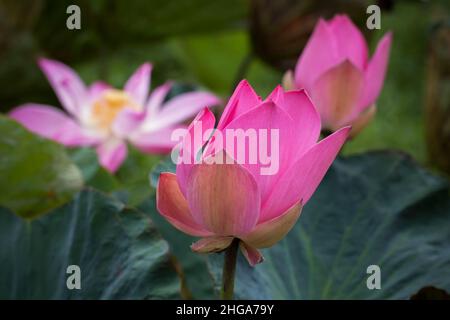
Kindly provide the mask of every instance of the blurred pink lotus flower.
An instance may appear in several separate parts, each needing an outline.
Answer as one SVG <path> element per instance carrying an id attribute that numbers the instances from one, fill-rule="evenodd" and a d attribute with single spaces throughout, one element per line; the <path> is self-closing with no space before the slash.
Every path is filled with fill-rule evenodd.
<path id="1" fill-rule="evenodd" d="M 369 123 L 376 111 L 375 102 L 382 88 L 387 67 L 392 38 L 391 32 L 387 33 L 378 44 L 373 56 L 369 61 L 368 54 L 368 48 L 363 35 L 346 15 L 336 15 L 332 20 L 326 21 L 320 19 L 315 28 L 297 63 L 294 76 L 289 70 L 286 74 L 283 81 L 285 88 L 304 88 L 310 95 L 321 116 L 323 129 L 334 131 L 345 125 L 352 125 L 352 131 L 350 135 L 353 136 Z"/>
<path id="2" fill-rule="evenodd" d="M 222 251 L 227 248 L 234 238 L 239 238 L 241 251 L 252 266 L 264 260 L 258 249 L 272 246 L 286 235 L 298 219 L 302 206 L 306 204 L 324 176 L 347 137 L 350 127 L 343 128 L 317 143 L 321 130 L 320 117 L 304 90 L 285 92 L 278 86 L 265 101 L 261 100 L 246 81 L 242 81 L 230 99 L 223 113 L 213 136 L 194 150 L 192 146 L 199 145 L 187 139 L 193 139 L 194 128 L 200 124 L 204 132 L 215 127 L 215 116 L 206 108 L 200 112 L 189 127 L 180 151 L 180 158 L 187 152 L 192 159 L 189 163 L 181 162 L 177 165 L 176 174 L 166 172 L 161 173 L 157 189 L 157 209 L 172 225 L 185 233 L 202 238 L 191 246 L 193 250 L 201 253 Z M 242 146 L 234 148 L 216 148 L 218 133 L 229 129 L 245 130 L 252 129 L 277 129 L 279 136 L 279 171 L 270 175 L 262 175 L 260 170 L 264 163 L 248 164 L 239 164 L 235 161 Z M 246 145 L 244 151 L 247 158 L 251 156 Z M 216 163 L 213 159 L 222 159 L 223 164 Z M 218 145 L 227 146 L 222 140 Z M 195 161 L 199 156 L 203 161 Z"/>
<path id="3" fill-rule="evenodd" d="M 181 122 L 196 114 L 206 106 L 213 106 L 219 104 L 219 99 L 211 93 L 199 91 L 182 94 L 165 102 L 165 98 L 171 87 L 171 83 L 167 83 L 154 89 L 149 96 L 150 77 L 152 66 L 148 63 L 142 64 L 128 80 L 122 90 L 116 89 L 103 82 L 95 82 L 87 88 L 74 70 L 60 62 L 46 59 L 39 59 L 39 65 L 46 76 L 67 113 L 48 105 L 29 103 L 19 106 L 10 112 L 10 116 L 34 133 L 68 146 L 92 146 L 96 148 L 100 164 L 110 172 L 115 172 L 125 160 L 127 153 L 127 142 L 131 143 L 143 152 L 150 153 L 169 153 L 175 143 L 171 139 L 171 133 L 173 129 L 179 127 Z"/>

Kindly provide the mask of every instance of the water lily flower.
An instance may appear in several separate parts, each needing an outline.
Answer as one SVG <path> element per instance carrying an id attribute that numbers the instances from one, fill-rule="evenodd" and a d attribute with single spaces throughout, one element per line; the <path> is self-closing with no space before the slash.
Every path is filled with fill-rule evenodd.
<path id="1" fill-rule="evenodd" d="M 351 137 L 355 135 L 370 122 L 376 111 L 375 102 L 382 88 L 387 68 L 389 55 L 393 35 L 389 31 L 380 41 L 371 59 L 368 58 L 368 47 L 363 35 L 346 15 L 337 15 L 329 21 L 320 19 L 316 25 L 315 29 L 297 62 L 294 75 L 289 70 L 284 79 L 284 88 L 305 88 L 310 95 L 321 116 L 323 129 L 334 131 L 345 125 L 352 125 Z"/>
<path id="2" fill-rule="evenodd" d="M 350 127 L 342 128 L 319 142 L 321 128 L 320 117 L 305 91 L 299 90 L 285 92 L 278 86 L 264 102 L 246 81 L 242 81 L 230 99 L 211 138 L 206 137 L 205 144 L 197 144 L 193 142 L 196 127 L 200 125 L 204 132 L 215 127 L 215 116 L 206 108 L 199 113 L 189 127 L 181 146 L 180 156 L 184 159 L 187 151 L 192 161 L 183 161 L 177 164 L 176 173 L 161 172 L 157 189 L 157 207 L 160 213 L 175 227 L 187 234 L 202 238 L 191 246 L 193 250 L 201 253 L 222 251 L 230 245 L 235 237 L 240 239 L 240 249 L 252 266 L 264 260 L 258 249 L 272 246 L 286 235 L 298 219 L 302 208 L 309 200 L 330 166 L 347 137 Z M 231 147 L 226 143 L 227 135 L 217 133 L 229 130 L 258 130 L 275 129 L 279 137 L 277 146 L 271 146 L 271 153 L 277 151 L 279 158 L 279 166 L 277 171 L 270 174 L 262 174 L 261 167 L 267 164 L 261 160 L 255 163 L 236 161 L 243 151 L 246 159 L 250 158 L 253 151 L 248 144 Z"/>
<path id="3" fill-rule="evenodd" d="M 12 110 L 9 115 L 22 124 L 32 132 L 70 147 L 81 146 L 91 146 L 96 148 L 100 164 L 110 172 L 115 172 L 125 160 L 127 153 L 127 142 L 131 143 L 144 152 L 151 153 L 169 153 L 175 143 L 170 139 L 172 130 L 180 126 L 181 122 L 196 114 L 206 106 L 216 106 L 220 100 L 213 94 L 201 91 L 185 93 L 166 101 L 166 97 L 171 87 L 169 82 L 158 87 L 149 95 L 150 78 L 152 65 L 148 63 L 142 64 L 128 80 L 123 89 L 116 89 L 103 82 L 96 82 L 87 87 L 73 69 L 60 62 L 46 59 L 39 59 L 39 66 L 48 79 L 66 113 L 52 106 L 33 103 L 27 103 Z"/>

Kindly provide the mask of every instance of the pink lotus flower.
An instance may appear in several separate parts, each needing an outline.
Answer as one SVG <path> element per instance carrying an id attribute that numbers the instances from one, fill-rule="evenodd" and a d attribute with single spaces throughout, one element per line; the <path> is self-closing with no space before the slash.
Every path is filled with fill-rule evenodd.
<path id="1" fill-rule="evenodd" d="M 189 128 L 181 147 L 180 158 L 187 152 L 193 161 L 189 163 L 182 162 L 177 165 L 176 173 L 161 173 L 157 189 L 157 209 L 172 225 L 185 233 L 203 238 L 192 245 L 193 250 L 201 253 L 221 251 L 228 247 L 234 238 L 239 238 L 241 250 L 251 265 L 261 262 L 262 257 L 258 249 L 272 246 L 286 235 L 298 219 L 301 209 L 308 201 L 319 184 L 347 137 L 350 127 L 343 128 L 317 143 L 321 130 L 320 117 L 304 90 L 285 92 L 278 86 L 265 101 L 261 100 L 246 81 L 242 81 L 230 99 L 219 122 L 213 137 L 207 140 L 206 146 L 191 150 L 196 144 L 190 140 L 194 136 L 193 131 L 199 124 L 205 130 L 214 128 L 215 116 L 206 108 L 200 112 Z M 274 174 L 266 175 L 261 174 L 262 161 L 255 164 L 237 163 L 241 146 L 229 149 L 225 141 L 218 142 L 217 137 L 227 137 L 216 133 L 230 129 L 247 130 L 277 129 L 279 137 L 277 149 L 279 156 L 279 168 Z M 250 149 L 244 148 L 246 159 L 251 156 Z M 223 164 L 211 163 L 215 159 L 223 159 Z M 221 149 L 217 145 L 227 146 Z M 198 161 L 198 154 L 203 161 Z"/>
<path id="2" fill-rule="evenodd" d="M 305 88 L 310 95 L 321 116 L 323 129 L 333 131 L 345 125 L 352 125 L 351 135 L 354 135 L 367 125 L 376 112 L 375 102 L 382 88 L 387 67 L 392 38 L 392 33 L 388 33 L 381 39 L 372 58 L 369 61 L 367 44 L 362 34 L 346 15 L 338 15 L 329 21 L 319 20 L 312 35 L 304 49 L 297 63 L 294 77 L 290 71 L 285 76 L 284 83 L 286 88 Z"/>
<path id="3" fill-rule="evenodd" d="M 158 87 L 149 95 L 150 76 L 152 67 L 149 63 L 142 64 L 128 80 L 122 90 L 115 89 L 102 82 L 96 82 L 87 88 L 75 71 L 60 62 L 44 59 L 40 59 L 39 64 L 67 113 L 51 106 L 29 103 L 18 107 L 11 111 L 10 116 L 22 124 L 32 132 L 70 147 L 75 146 L 92 146 L 96 148 L 100 164 L 111 172 L 116 171 L 125 159 L 127 154 L 127 142 L 131 143 L 144 152 L 151 153 L 168 153 L 175 144 L 171 139 L 171 133 L 173 129 L 179 127 L 179 123 L 194 115 L 205 106 L 213 106 L 219 104 L 219 99 L 210 93 L 201 91 L 182 94 L 166 102 L 164 100 L 171 87 L 170 82 Z"/>

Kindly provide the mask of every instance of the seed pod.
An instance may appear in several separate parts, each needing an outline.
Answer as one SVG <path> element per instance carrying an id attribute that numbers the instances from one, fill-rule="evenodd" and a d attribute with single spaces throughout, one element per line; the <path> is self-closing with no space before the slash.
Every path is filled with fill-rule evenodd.
<path id="1" fill-rule="evenodd" d="M 283 71 L 293 68 L 315 25 L 319 17 L 330 18 L 337 13 L 345 13 L 350 16 L 355 23 L 360 26 L 365 25 L 366 13 L 366 9 L 368 5 L 373 4 L 373 1 L 363 0 L 332 0 L 328 1 L 306 0 L 251 0 L 250 23 L 251 40 L 254 53 L 267 63 Z"/>

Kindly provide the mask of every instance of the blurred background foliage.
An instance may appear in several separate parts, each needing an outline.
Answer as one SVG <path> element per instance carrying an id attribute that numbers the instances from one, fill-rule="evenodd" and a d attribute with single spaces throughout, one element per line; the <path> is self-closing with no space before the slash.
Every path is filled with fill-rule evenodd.
<path id="1" fill-rule="evenodd" d="M 19 104 L 30 101 L 58 105 L 54 94 L 35 62 L 37 57 L 44 56 L 64 61 L 79 71 L 87 83 L 100 78 L 120 87 L 134 69 L 144 61 L 154 62 L 153 86 L 171 79 L 190 85 L 203 86 L 225 97 L 230 94 L 235 83 L 241 78 L 247 78 L 261 96 L 265 96 L 280 82 L 283 72 L 293 66 L 316 21 L 319 16 L 329 17 L 338 12 L 346 12 L 362 27 L 366 22 L 365 8 L 375 1 L 361 0 L 342 0 L 324 1 L 290 0 L 273 1 L 261 0 L 215 0 L 139 1 L 101 0 L 94 1 L 1 0 L 0 7 L 0 110 L 4 112 Z M 381 36 L 390 29 L 395 33 L 387 79 L 378 102 L 378 112 L 374 121 L 355 139 L 345 146 L 344 153 L 349 154 L 371 149 L 394 148 L 406 151 L 423 163 L 428 163 L 425 136 L 425 105 L 426 71 L 433 26 L 449 19 L 448 1 L 392 1 L 377 1 L 382 8 L 381 30 L 371 31 L 363 28 L 372 52 Z M 66 25 L 66 7 L 75 3 L 81 7 L 81 30 L 67 30 Z M 448 109 L 448 99 L 444 103 Z M 450 152 L 444 149 L 444 155 Z"/>

